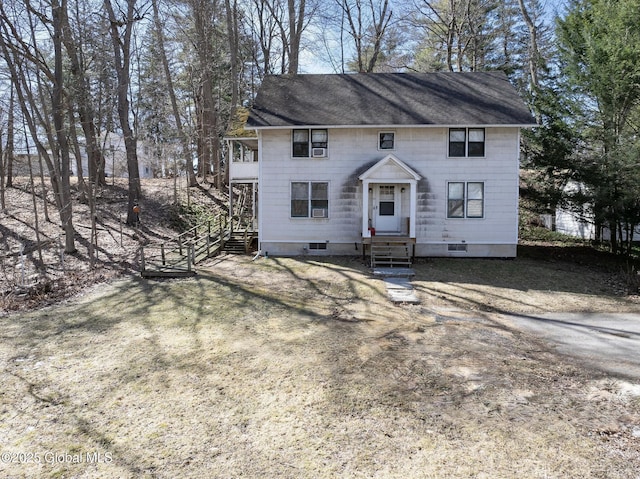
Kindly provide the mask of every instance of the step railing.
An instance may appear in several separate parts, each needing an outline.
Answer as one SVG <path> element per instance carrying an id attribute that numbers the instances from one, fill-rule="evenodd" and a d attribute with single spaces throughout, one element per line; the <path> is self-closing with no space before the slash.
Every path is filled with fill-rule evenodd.
<path id="1" fill-rule="evenodd" d="M 173 241 L 141 246 L 140 261 L 141 276 L 177 276 L 195 274 L 195 265 L 203 260 L 216 255 L 223 249 L 225 241 L 230 237 L 229 229 L 230 223 L 227 214 L 220 214 L 206 222 L 199 224 L 180 234 Z"/>

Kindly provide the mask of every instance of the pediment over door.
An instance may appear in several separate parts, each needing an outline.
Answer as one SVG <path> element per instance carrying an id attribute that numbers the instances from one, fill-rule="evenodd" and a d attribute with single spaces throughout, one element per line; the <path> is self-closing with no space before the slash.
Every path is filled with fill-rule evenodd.
<path id="1" fill-rule="evenodd" d="M 361 175 L 359 176 L 359 180 L 372 182 L 379 181 L 391 182 L 419 181 L 422 177 L 411 168 L 393 155 L 387 155 Z"/>

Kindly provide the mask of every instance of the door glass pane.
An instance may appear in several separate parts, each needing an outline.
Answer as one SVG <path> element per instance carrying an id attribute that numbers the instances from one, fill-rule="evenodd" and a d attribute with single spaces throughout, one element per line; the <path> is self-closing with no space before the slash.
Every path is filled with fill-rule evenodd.
<path id="1" fill-rule="evenodd" d="M 396 198 L 394 198 L 395 190 L 395 186 L 391 185 L 382 185 L 379 190 L 380 200 L 383 201 L 392 201 Z"/>
<path id="2" fill-rule="evenodd" d="M 380 201 L 379 206 L 379 215 L 382 216 L 394 216 L 395 212 L 395 202 L 391 201 Z"/>

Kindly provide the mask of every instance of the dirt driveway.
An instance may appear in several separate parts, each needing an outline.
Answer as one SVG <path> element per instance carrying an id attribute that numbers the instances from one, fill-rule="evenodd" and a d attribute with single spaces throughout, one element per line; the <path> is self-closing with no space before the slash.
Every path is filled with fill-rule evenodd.
<path id="1" fill-rule="evenodd" d="M 640 398 L 637 381 L 585 367 L 562 355 L 535 336 L 490 320 L 497 311 L 538 313 L 552 299 L 562 298 L 565 305 L 593 303 L 606 310 L 637 309 L 635 300 L 615 294 L 616 286 L 579 282 L 589 271 L 566 270 L 560 287 L 550 290 L 535 262 L 517 264 L 536 274 L 503 280 L 515 262 L 460 262 L 432 261 L 416 265 L 415 287 L 422 304 L 414 306 L 391 306 L 380 281 L 372 278 L 358 258 L 325 260 L 275 258 L 253 262 L 248 258 L 220 257 L 193 280 L 147 281 L 135 278 L 102 286 L 65 304 L 35 312 L 0 317 L 0 415 L 1 473 L 4 477 L 147 478 L 203 477 L 356 478 L 488 477 L 637 478 L 640 474 Z M 463 275 L 476 271 L 473 282 Z"/>

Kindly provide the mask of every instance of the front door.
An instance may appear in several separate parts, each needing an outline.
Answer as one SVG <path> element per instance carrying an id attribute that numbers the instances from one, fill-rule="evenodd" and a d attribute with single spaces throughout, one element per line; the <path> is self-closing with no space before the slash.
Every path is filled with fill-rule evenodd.
<path id="1" fill-rule="evenodd" d="M 399 188 L 395 185 L 378 185 L 377 190 L 377 196 L 373 205 L 374 211 L 374 226 L 377 233 L 391 232 L 396 233 L 400 231 L 400 205 Z"/>

